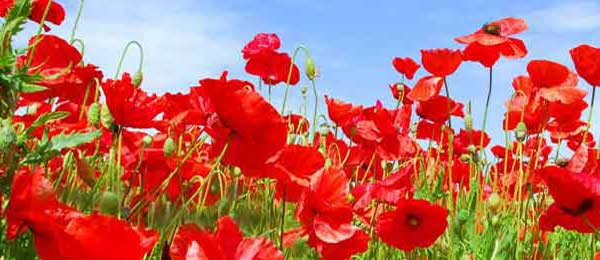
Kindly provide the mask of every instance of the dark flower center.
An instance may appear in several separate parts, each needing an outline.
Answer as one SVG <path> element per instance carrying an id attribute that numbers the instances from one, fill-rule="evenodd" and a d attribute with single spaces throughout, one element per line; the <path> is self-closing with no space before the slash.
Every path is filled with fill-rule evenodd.
<path id="1" fill-rule="evenodd" d="M 417 228 L 420 224 L 420 220 L 419 217 L 413 214 L 408 214 L 406 221 L 409 227 L 413 228 Z"/>
<path id="2" fill-rule="evenodd" d="M 562 210 L 568 214 L 574 216 L 578 216 L 583 214 L 589 210 L 594 206 L 594 203 L 592 199 L 588 198 L 589 199 L 584 199 L 576 209 L 567 208 L 565 207 L 561 207 Z"/>
<path id="3" fill-rule="evenodd" d="M 485 33 L 493 35 L 499 36 L 501 31 L 501 27 L 499 25 L 491 23 L 486 23 L 488 24 L 483 25 L 482 29 Z"/>

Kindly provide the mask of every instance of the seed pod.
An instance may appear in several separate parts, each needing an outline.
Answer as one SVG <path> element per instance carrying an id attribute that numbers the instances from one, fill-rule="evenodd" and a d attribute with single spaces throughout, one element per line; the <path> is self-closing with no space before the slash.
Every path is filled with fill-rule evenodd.
<path id="1" fill-rule="evenodd" d="M 171 157 L 174 155 L 176 148 L 175 141 L 170 137 L 168 137 L 165 141 L 163 147 L 163 151 L 165 156 L 167 157 Z"/>
<path id="2" fill-rule="evenodd" d="M 98 103 L 94 103 L 90 105 L 88 109 L 87 118 L 88 122 L 92 124 L 92 125 L 96 125 L 100 122 L 101 114 L 101 109 L 99 104 Z"/>
<path id="3" fill-rule="evenodd" d="M 472 158 L 470 154 L 468 154 L 464 153 L 466 154 L 461 154 L 460 156 L 460 160 L 463 162 L 467 162 L 471 161 Z"/>
<path id="4" fill-rule="evenodd" d="M 305 63 L 306 69 L 306 76 L 309 78 L 307 79 L 314 80 L 317 76 L 317 71 L 313 60 L 310 56 L 306 58 L 306 65 Z"/>
<path id="5" fill-rule="evenodd" d="M 99 203 L 100 211 L 102 213 L 115 216 L 119 213 L 120 204 L 120 200 L 118 195 L 114 192 L 106 191 L 101 195 Z"/>
<path id="6" fill-rule="evenodd" d="M 519 122 L 514 131 L 515 139 L 520 142 L 523 142 L 525 139 L 527 135 L 527 128 L 524 122 Z"/>
<path id="7" fill-rule="evenodd" d="M 110 112 L 110 111 L 106 105 L 102 105 L 100 112 L 100 121 L 103 126 L 108 129 L 111 129 L 113 121 L 113 118 Z"/>

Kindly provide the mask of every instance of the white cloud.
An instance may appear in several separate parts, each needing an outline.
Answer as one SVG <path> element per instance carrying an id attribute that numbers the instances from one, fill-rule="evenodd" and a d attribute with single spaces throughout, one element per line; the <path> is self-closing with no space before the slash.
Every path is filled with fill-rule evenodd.
<path id="1" fill-rule="evenodd" d="M 124 47 L 129 40 L 138 40 L 144 47 L 145 60 L 143 88 L 151 92 L 185 91 L 189 85 L 196 84 L 200 78 L 219 76 L 222 71 L 240 64 L 240 50 L 247 39 L 247 33 L 241 33 L 242 30 L 251 28 L 246 21 L 242 22 L 239 17 L 229 11 L 215 8 L 205 1 L 183 0 L 174 1 L 122 0 L 87 0 L 76 37 L 85 41 L 85 60 L 99 66 L 109 78 L 114 75 L 119 58 Z M 68 19 L 65 24 L 51 32 L 67 38 L 76 13 L 76 6 L 68 5 Z M 131 47 L 123 67 L 125 71 L 133 72 L 137 69 L 138 59 L 138 51 Z"/>
<path id="2" fill-rule="evenodd" d="M 533 12 L 526 19 L 533 22 L 535 26 L 529 26 L 532 28 L 536 28 L 536 30 L 559 31 L 586 31 L 600 28 L 600 4 L 593 1 L 561 1 L 544 9 Z"/>

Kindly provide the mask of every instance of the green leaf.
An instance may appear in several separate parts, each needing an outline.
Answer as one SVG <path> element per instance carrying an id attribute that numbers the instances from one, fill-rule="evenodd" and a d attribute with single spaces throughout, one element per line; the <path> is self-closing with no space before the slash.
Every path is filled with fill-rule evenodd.
<path id="1" fill-rule="evenodd" d="M 101 136 L 101 130 L 96 130 L 96 131 L 84 133 L 78 133 L 64 134 L 64 132 L 58 135 L 53 137 L 50 141 L 48 148 L 49 151 L 59 152 L 64 149 L 69 148 L 73 148 L 93 141 Z"/>
<path id="2" fill-rule="evenodd" d="M 52 121 L 54 121 L 62 119 L 67 117 L 71 114 L 69 112 L 59 111 L 55 112 L 51 112 L 43 114 L 34 121 L 30 127 L 26 130 L 25 134 L 29 136 L 34 130 L 34 129 L 38 127 L 46 124 Z"/>
<path id="3" fill-rule="evenodd" d="M 21 86 L 21 93 L 33 93 L 43 91 L 47 89 L 48 88 L 40 85 L 39 85 L 27 83 L 22 83 Z"/>

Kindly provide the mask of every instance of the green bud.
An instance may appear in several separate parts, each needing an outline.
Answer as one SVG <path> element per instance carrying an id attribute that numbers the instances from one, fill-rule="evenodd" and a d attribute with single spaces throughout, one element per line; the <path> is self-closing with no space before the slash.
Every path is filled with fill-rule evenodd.
<path id="1" fill-rule="evenodd" d="M 304 84 L 301 88 L 301 93 L 304 97 L 307 93 L 308 87 L 305 85 Z"/>
<path id="2" fill-rule="evenodd" d="M 119 214 L 120 203 L 120 199 L 118 195 L 116 193 L 107 191 L 107 192 L 102 193 L 102 194 L 99 201 L 100 212 L 109 215 L 111 215 L 115 216 Z"/>
<path id="3" fill-rule="evenodd" d="M 488 207 L 491 211 L 495 213 L 499 211 L 502 205 L 502 200 L 498 193 L 495 192 L 491 194 L 487 201 Z"/>
<path id="4" fill-rule="evenodd" d="M 308 79 L 313 80 L 317 77 L 317 70 L 314 64 L 314 62 L 313 60 L 310 56 L 306 58 L 306 77 L 307 75 Z"/>
<path id="5" fill-rule="evenodd" d="M 174 140 L 170 137 L 168 137 L 165 141 L 163 147 L 163 151 L 165 156 L 168 157 L 172 157 L 174 154 L 176 149 L 176 145 Z"/>
<path id="6" fill-rule="evenodd" d="M 113 121 L 113 118 L 110 112 L 110 111 L 106 105 L 102 105 L 100 112 L 100 121 L 103 126 L 108 129 L 111 129 Z"/>
<path id="7" fill-rule="evenodd" d="M 143 137 L 142 142 L 143 146 L 146 147 L 150 146 L 151 145 L 153 141 L 152 137 L 151 137 L 147 135 Z"/>
<path id="8" fill-rule="evenodd" d="M 491 224 L 494 226 L 498 226 L 499 222 L 500 224 L 500 219 L 498 215 L 493 215 L 495 216 L 492 216 L 491 220 Z"/>
<path id="9" fill-rule="evenodd" d="M 460 159 L 460 160 L 464 162 L 468 162 L 471 161 L 472 158 L 470 154 L 461 154 Z"/>
<path id="10" fill-rule="evenodd" d="M 139 87 L 141 84 L 143 80 L 143 75 L 142 71 L 137 71 L 134 75 L 132 82 L 132 83 L 135 87 Z"/>
<path id="11" fill-rule="evenodd" d="M 94 103 L 89 106 L 87 116 L 88 122 L 92 124 L 92 125 L 96 125 L 100 122 L 101 116 L 101 109 L 99 104 L 98 103 Z"/>
<path id="12" fill-rule="evenodd" d="M 456 219 L 458 224 L 460 225 L 464 225 L 469 219 L 469 214 L 467 210 L 461 209 L 457 214 Z"/>
<path id="13" fill-rule="evenodd" d="M 525 139 L 527 135 L 527 128 L 524 122 L 519 122 L 514 131 L 515 139 L 520 142 L 523 142 Z"/>

